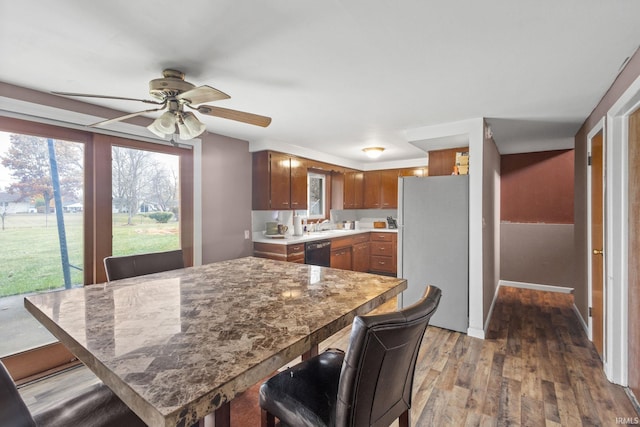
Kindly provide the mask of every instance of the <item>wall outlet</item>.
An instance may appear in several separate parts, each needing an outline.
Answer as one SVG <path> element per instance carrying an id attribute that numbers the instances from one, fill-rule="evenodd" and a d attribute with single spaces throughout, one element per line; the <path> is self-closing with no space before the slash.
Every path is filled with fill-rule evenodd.
<path id="1" fill-rule="evenodd" d="M 250 239 L 250 231 L 248 230 L 244 230 L 244 238 L 246 239 Z"/>

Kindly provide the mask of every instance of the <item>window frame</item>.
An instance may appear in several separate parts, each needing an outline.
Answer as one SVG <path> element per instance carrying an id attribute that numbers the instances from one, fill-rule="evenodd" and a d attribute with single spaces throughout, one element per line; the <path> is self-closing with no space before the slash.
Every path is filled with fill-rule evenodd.
<path id="1" fill-rule="evenodd" d="M 323 171 L 308 170 L 307 175 L 307 211 L 306 209 L 307 218 L 311 220 L 323 220 L 327 218 L 327 212 L 329 208 L 329 200 L 330 194 L 329 190 L 330 180 L 327 173 Z M 313 178 L 322 180 L 322 186 L 323 190 L 322 199 L 322 214 L 318 214 L 312 215 L 311 212 L 311 199 L 310 201 L 311 193 L 310 189 L 311 181 Z"/>
<path id="2" fill-rule="evenodd" d="M 9 117 L 0 116 L 0 131 L 84 143 L 84 285 L 106 282 L 106 274 L 102 260 L 111 254 L 112 218 L 112 184 L 111 150 L 113 145 L 178 155 L 180 159 L 180 242 L 185 260 L 185 266 L 193 265 L 194 251 L 194 150 L 190 148 L 181 148 L 163 144 L 148 142 L 85 131 Z M 80 363 L 70 351 L 59 342 L 53 342 L 1 358 L 13 378 L 18 384 L 30 381 L 59 371 Z"/>

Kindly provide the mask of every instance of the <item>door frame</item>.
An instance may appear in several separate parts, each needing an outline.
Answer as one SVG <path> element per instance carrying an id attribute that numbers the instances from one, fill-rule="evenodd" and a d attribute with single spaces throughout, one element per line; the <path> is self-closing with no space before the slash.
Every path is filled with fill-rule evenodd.
<path id="1" fill-rule="evenodd" d="M 593 308 L 593 279 L 592 275 L 593 271 L 592 253 L 593 249 L 592 242 L 592 229 L 591 225 L 592 219 L 592 169 L 589 164 L 587 167 L 587 267 L 588 307 Z M 607 157 L 606 152 L 607 144 L 605 118 L 604 116 L 591 130 L 587 136 L 587 144 L 588 156 L 591 157 L 593 140 L 601 131 L 603 143 L 603 169 L 603 178 L 606 178 L 606 161 Z M 605 251 L 603 263 L 603 323 L 603 353 L 602 355 L 603 363 L 606 363 L 607 355 L 607 332 L 606 328 L 607 310 L 607 296 L 606 292 L 607 286 L 606 280 L 607 272 L 606 257 L 607 253 Z M 603 242 L 606 246 L 607 234 L 606 230 L 607 222 L 607 214 L 605 204 L 603 201 L 603 225 L 604 229 Z M 587 318 L 588 324 L 588 336 L 589 340 L 593 341 L 593 317 L 589 315 Z M 604 200 L 606 200 L 607 188 L 603 181 L 603 192 Z"/>
<path id="2" fill-rule="evenodd" d="M 608 338 L 606 345 L 607 358 L 604 364 L 605 374 L 610 381 L 624 386 L 628 385 L 628 275 L 628 121 L 628 116 L 640 106 L 640 75 L 634 81 L 606 113 L 606 162 L 605 167 L 608 172 L 605 183 L 609 190 L 606 194 L 606 209 L 605 214 L 608 219 L 605 234 L 605 254 L 610 254 L 606 259 L 606 308 L 607 313 L 605 334 Z"/>

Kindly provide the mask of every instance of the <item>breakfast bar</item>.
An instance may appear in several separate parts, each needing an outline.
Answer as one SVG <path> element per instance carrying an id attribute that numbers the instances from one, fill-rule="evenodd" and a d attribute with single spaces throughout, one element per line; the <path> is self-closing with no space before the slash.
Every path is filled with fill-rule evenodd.
<path id="1" fill-rule="evenodd" d="M 396 296 L 407 287 L 406 280 L 370 274 L 250 257 L 242 258 L 84 287 L 29 296 L 25 298 L 25 308 L 65 345 L 150 426 L 188 426 L 215 412 L 217 425 L 229 425 L 229 402 L 237 395 L 304 353 L 313 352 L 319 343 L 350 324 L 355 316 L 366 313 Z"/>

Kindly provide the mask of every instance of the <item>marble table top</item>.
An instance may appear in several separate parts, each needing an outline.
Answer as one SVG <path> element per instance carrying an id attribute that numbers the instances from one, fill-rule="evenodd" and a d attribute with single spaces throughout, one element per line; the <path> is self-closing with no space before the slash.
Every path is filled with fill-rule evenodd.
<path id="1" fill-rule="evenodd" d="M 370 274 L 249 257 L 66 290 L 25 297 L 25 307 L 150 426 L 191 425 L 268 375 L 351 323 L 355 315 L 364 314 L 392 298 L 406 288 L 406 280 Z"/>

